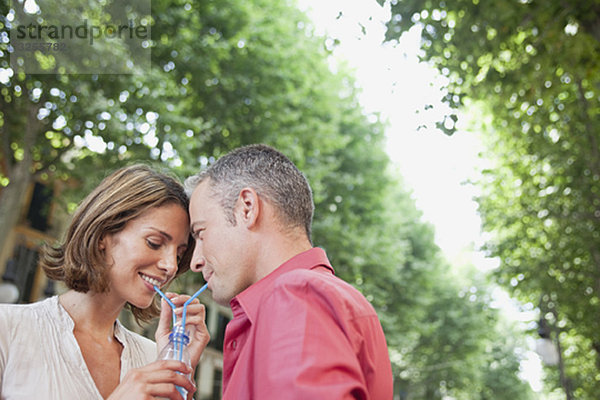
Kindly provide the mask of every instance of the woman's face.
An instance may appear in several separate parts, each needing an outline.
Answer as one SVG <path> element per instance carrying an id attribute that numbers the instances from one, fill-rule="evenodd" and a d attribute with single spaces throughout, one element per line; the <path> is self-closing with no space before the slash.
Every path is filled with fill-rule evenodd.
<path id="1" fill-rule="evenodd" d="M 100 247 L 105 253 L 109 269 L 110 295 L 118 302 L 129 303 L 139 308 L 146 308 L 151 305 L 155 293 L 153 285 L 162 287 L 174 277 L 178 269 L 178 260 L 184 253 L 187 246 L 189 234 L 189 218 L 186 210 L 179 205 L 174 203 L 149 209 L 138 217 L 128 222 L 122 231 L 115 234 L 108 235 L 102 239 Z"/>

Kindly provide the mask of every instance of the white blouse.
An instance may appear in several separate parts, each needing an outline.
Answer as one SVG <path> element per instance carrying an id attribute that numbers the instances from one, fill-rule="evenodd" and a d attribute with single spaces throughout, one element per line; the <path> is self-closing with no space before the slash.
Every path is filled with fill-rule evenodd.
<path id="1" fill-rule="evenodd" d="M 25 399 L 102 399 L 87 367 L 73 332 L 74 323 L 69 315 L 59 302 L 56 296 L 40 302 L 24 305 L 16 305 L 0 304 L 0 400 Z M 157 353 L 155 342 L 124 328 L 118 320 L 115 326 L 115 336 L 122 345 L 120 381 L 130 369 L 141 367 L 155 361 Z"/>

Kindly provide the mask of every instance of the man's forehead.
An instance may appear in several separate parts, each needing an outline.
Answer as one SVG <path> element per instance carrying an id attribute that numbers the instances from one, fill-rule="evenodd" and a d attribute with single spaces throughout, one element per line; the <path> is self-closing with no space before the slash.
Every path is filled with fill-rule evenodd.
<path id="1" fill-rule="evenodd" d="M 200 182 L 193 191 L 191 196 L 192 198 L 196 197 L 204 197 L 208 196 L 211 192 L 210 187 L 208 180 L 203 180 L 205 181 Z"/>
<path id="2" fill-rule="evenodd" d="M 204 220 L 211 214 L 216 213 L 215 207 L 219 204 L 213 195 L 213 189 L 205 180 L 194 189 L 191 195 L 189 210 L 192 221 L 193 223 L 201 219 Z"/>

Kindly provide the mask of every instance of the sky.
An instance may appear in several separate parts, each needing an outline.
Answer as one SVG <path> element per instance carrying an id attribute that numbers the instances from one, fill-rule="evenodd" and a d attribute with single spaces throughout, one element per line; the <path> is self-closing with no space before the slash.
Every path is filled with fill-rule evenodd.
<path id="1" fill-rule="evenodd" d="M 436 242 L 450 258 L 457 255 L 479 238 L 480 222 L 476 212 L 476 205 L 472 198 L 475 193 L 473 187 L 460 184 L 473 174 L 479 146 L 476 136 L 467 132 L 459 132 L 450 138 L 435 128 L 435 122 L 441 120 L 447 108 L 439 102 L 442 95 L 440 87 L 443 80 L 431 69 L 417 60 L 419 31 L 410 31 L 398 46 L 382 45 L 386 27 L 381 23 L 389 18 L 389 12 L 380 7 L 375 0 L 330 0 L 326 1 L 310 0 L 299 0 L 300 7 L 305 9 L 317 27 L 317 33 L 326 33 L 341 40 L 334 52 L 336 59 L 346 60 L 355 69 L 354 74 L 362 90 L 360 101 L 366 112 L 380 112 L 389 125 L 386 132 L 388 154 L 413 192 L 417 206 L 424 214 L 424 220 L 433 223 L 436 229 Z M 425 110 L 425 104 L 432 104 L 433 108 Z M 416 130 L 422 124 L 429 128 Z"/>
<path id="2" fill-rule="evenodd" d="M 447 107 L 440 102 L 444 80 L 433 69 L 418 61 L 420 35 L 418 30 L 408 31 L 397 44 L 384 44 L 385 23 L 389 18 L 389 12 L 374 0 L 297 0 L 300 8 L 306 12 L 315 25 L 316 33 L 339 39 L 340 43 L 335 49 L 331 63 L 346 62 L 354 69 L 354 75 L 362 91 L 360 102 L 366 112 L 379 112 L 388 124 L 386 132 L 387 152 L 412 193 L 417 207 L 423 214 L 423 219 L 434 226 L 436 243 L 449 261 L 470 262 L 484 271 L 497 266 L 497 261 L 486 257 L 478 249 L 483 243 L 477 206 L 473 198 L 477 193 L 476 188 L 465 182 L 476 177 L 477 171 L 482 161 L 478 156 L 482 146 L 476 133 L 468 131 L 467 115 L 460 115 L 456 133 L 450 137 L 435 128 L 435 122 L 443 120 Z M 536 392 L 541 389 L 542 370 L 539 358 L 531 349 L 522 364 L 522 374 Z M 517 321 L 528 321 L 532 314 L 520 313 L 504 291 L 496 290 L 496 300 Z M 529 338 L 529 347 L 534 348 L 534 340 Z M 425 110 L 426 103 L 434 106 Z"/>

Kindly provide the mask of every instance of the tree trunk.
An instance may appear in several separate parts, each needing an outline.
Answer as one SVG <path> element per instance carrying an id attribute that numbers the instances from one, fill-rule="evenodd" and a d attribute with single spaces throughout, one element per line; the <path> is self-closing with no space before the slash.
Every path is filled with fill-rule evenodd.
<path id="1" fill-rule="evenodd" d="M 556 325 L 553 327 L 558 357 L 559 358 L 558 363 L 559 375 L 560 383 L 564 391 L 566 396 L 566 400 L 574 400 L 574 399 L 571 387 L 571 381 L 566 374 L 563 356 L 563 352 L 562 345 L 560 339 L 560 329 Z M 559 320 L 558 315 L 555 308 L 552 311 L 556 322 Z"/>
<path id="2" fill-rule="evenodd" d="M 25 128 L 24 143 L 24 152 L 23 159 L 12 164 L 9 169 L 8 174 L 9 184 L 0 193 L 0 252 L 3 251 L 12 229 L 17 225 L 23 206 L 29 184 L 32 182 L 33 178 L 32 163 L 33 165 L 32 150 L 36 140 L 36 136 L 40 131 L 41 124 L 37 118 L 38 108 L 35 104 L 30 104 L 28 110 L 27 126 Z"/>
<path id="3" fill-rule="evenodd" d="M 4 188 L 0 194 L 0 225 L 3 229 L 0 229 L 0 251 L 3 250 L 11 231 L 16 225 L 18 221 L 27 191 L 28 186 L 31 181 L 31 175 L 28 167 L 23 160 L 15 165 L 14 173 L 9 176 L 10 182 L 8 186 Z"/>

